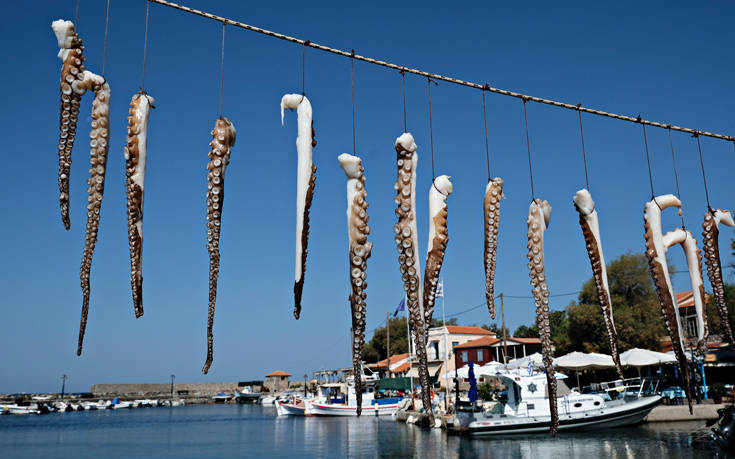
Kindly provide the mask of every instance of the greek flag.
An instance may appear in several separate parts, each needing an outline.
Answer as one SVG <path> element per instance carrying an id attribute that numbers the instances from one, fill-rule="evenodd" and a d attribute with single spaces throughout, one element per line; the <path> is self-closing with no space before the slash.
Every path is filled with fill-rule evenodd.
<path id="1" fill-rule="evenodd" d="M 443 281 L 440 281 L 437 285 L 435 294 L 435 298 L 443 298 L 444 296 Z"/>
<path id="2" fill-rule="evenodd" d="M 405 311 L 405 298 L 402 298 L 395 311 L 394 312 L 393 317 L 395 318 L 398 314 L 399 312 L 404 311 Z"/>

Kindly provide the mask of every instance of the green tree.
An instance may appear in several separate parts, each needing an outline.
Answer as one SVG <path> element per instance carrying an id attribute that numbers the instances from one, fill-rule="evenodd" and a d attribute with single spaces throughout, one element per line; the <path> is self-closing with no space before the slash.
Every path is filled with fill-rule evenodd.
<path id="1" fill-rule="evenodd" d="M 488 401 L 492 400 L 492 393 L 493 395 L 492 386 L 487 382 L 477 385 L 478 397 L 481 400 Z"/>
<path id="2" fill-rule="evenodd" d="M 368 343 L 363 346 L 362 356 L 364 361 L 373 363 L 387 358 L 387 338 L 386 327 L 382 326 L 375 329 L 373 336 Z M 389 320 L 390 334 L 390 350 L 392 355 L 394 355 L 408 352 L 408 341 L 406 323 L 406 317 L 392 318 Z"/>
<path id="3" fill-rule="evenodd" d="M 714 295 L 710 295 L 709 301 L 708 301 L 706 306 L 707 320 L 710 334 L 714 334 L 722 336 L 723 331 L 721 325 L 721 319 L 716 307 L 714 300 Z M 731 329 L 735 328 L 735 285 L 725 283 L 724 287 L 725 289 L 725 295 Z"/>

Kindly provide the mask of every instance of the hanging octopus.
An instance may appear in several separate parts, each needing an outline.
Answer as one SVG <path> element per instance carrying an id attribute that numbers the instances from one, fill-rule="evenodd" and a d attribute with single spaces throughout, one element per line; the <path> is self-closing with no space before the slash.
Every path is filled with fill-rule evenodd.
<path id="1" fill-rule="evenodd" d="M 708 276 L 712 286 L 715 302 L 721 321 L 723 333 L 726 340 L 731 344 L 735 343 L 729 321 L 729 316 L 725 296 L 724 285 L 722 275 L 722 269 L 720 260 L 718 239 L 720 223 L 731 227 L 735 226 L 735 222 L 732 217 L 729 211 L 718 209 L 710 209 L 705 213 L 703 225 L 703 245 Z"/>
<path id="2" fill-rule="evenodd" d="M 127 205 L 128 235 L 130 250 L 132 295 L 136 319 L 144 314 L 142 300 L 142 244 L 143 240 L 142 235 L 144 184 L 147 150 L 147 127 L 150 108 L 153 107 L 154 99 L 145 92 L 141 91 L 133 96 L 129 111 L 127 137 L 124 153 L 126 162 L 126 183 Z"/>
<path id="3" fill-rule="evenodd" d="M 87 220 L 83 253 L 80 271 L 80 280 L 83 293 L 83 301 L 78 341 L 77 355 L 81 355 L 86 327 L 89 306 L 90 292 L 90 274 L 93 254 L 97 240 L 101 206 L 104 193 L 105 177 L 109 144 L 109 127 L 110 87 L 104 78 L 85 70 L 83 79 L 79 85 L 84 90 L 93 90 L 95 94 L 92 107 L 92 119 L 90 135 L 90 177 L 87 181 L 89 186 L 88 191 Z"/>
<path id="4" fill-rule="evenodd" d="M 317 143 L 315 139 L 315 133 L 313 128 L 312 109 L 310 102 L 303 94 L 287 94 L 282 97 L 281 104 L 281 111 L 282 125 L 284 121 L 284 109 L 297 109 L 297 115 L 298 133 L 296 141 L 298 158 L 297 179 L 296 254 L 294 292 L 294 317 L 299 320 L 301 309 L 301 304 L 306 266 L 306 260 L 308 251 L 309 229 L 309 214 L 314 192 L 316 167 L 312 162 L 312 152 Z"/>
<path id="5" fill-rule="evenodd" d="M 351 309 L 353 337 L 352 348 L 352 354 L 357 410 L 357 415 L 361 415 L 362 399 L 362 350 L 365 339 L 366 313 L 366 263 L 371 254 L 372 243 L 367 241 L 367 237 L 370 231 L 368 220 L 364 170 L 359 157 L 344 153 L 338 157 L 339 162 L 347 177 L 347 214 L 350 276 L 350 293 L 349 298 Z"/>
<path id="6" fill-rule="evenodd" d="M 85 69 L 83 63 L 85 59 L 83 52 L 84 48 L 81 38 L 75 33 L 75 27 L 72 22 L 59 19 L 52 22 L 52 28 L 56 36 L 60 50 L 58 56 L 62 62 L 60 89 L 61 104 L 60 109 L 60 137 L 58 147 L 59 168 L 58 175 L 59 197 L 62 221 L 66 230 L 70 230 L 69 205 L 69 180 L 71 161 L 71 156 L 75 137 L 81 99 L 86 90 L 82 84 Z"/>
<path id="7" fill-rule="evenodd" d="M 582 189 L 577 192 L 573 199 L 574 205 L 580 216 L 579 220 L 584 237 L 588 254 L 592 268 L 596 288 L 607 330 L 612 358 L 620 379 L 624 379 L 618 348 L 617 334 L 614 323 L 612 305 L 600 235 L 598 215 L 595 209 L 595 205 L 588 190 Z"/>
<path id="8" fill-rule="evenodd" d="M 537 321 L 542 347 L 543 361 L 546 373 L 548 388 L 550 412 L 550 431 L 552 436 L 556 434 L 558 426 L 557 391 L 557 385 L 552 360 L 552 353 L 550 333 L 549 308 L 549 291 L 546 281 L 544 261 L 544 233 L 548 226 L 552 209 L 548 202 L 536 199 L 531 203 L 527 220 L 528 230 L 528 244 L 527 242 L 530 275 L 533 294 L 536 306 Z"/>
<path id="9" fill-rule="evenodd" d="M 221 224 L 221 215 L 224 198 L 224 185 L 226 168 L 230 161 L 230 153 L 236 139 L 236 130 L 228 118 L 221 117 L 216 120 L 215 128 L 211 131 L 212 139 L 210 143 L 211 150 L 208 154 L 209 161 L 207 165 L 208 172 L 207 177 L 207 247 L 210 259 L 209 268 L 209 300 L 207 334 L 207 357 L 202 370 L 202 374 L 207 374 L 213 360 L 213 322 L 215 309 L 220 259 L 219 245 Z"/>
<path id="10" fill-rule="evenodd" d="M 433 309 L 436 298 L 436 291 L 448 241 L 447 214 L 447 206 L 446 199 L 451 194 L 453 187 L 449 176 L 441 175 L 436 178 L 429 191 L 429 239 L 424 276 L 423 291 L 424 321 L 426 331 L 425 342 L 428 338 L 428 329 L 432 323 Z"/>
<path id="11" fill-rule="evenodd" d="M 431 409 L 430 384 L 428 370 L 425 340 L 425 329 L 423 303 L 420 274 L 420 261 L 418 251 L 418 242 L 416 218 L 415 188 L 416 182 L 416 170 L 418 161 L 417 148 L 412 135 L 407 132 L 396 139 L 395 147 L 397 154 L 397 163 L 398 177 L 395 185 L 396 193 L 395 201 L 397 208 L 395 212 L 399 222 L 394 226 L 395 238 L 399 254 L 398 260 L 406 294 L 409 313 L 409 320 L 413 334 L 418 363 L 419 380 L 422 388 L 422 403 L 431 426 L 435 423 Z"/>
<path id="12" fill-rule="evenodd" d="M 663 235 L 661 223 L 661 211 L 672 206 L 681 209 L 681 201 L 672 194 L 655 197 L 646 203 L 644 211 L 646 253 L 654 283 L 659 299 L 666 326 L 678 364 L 679 371 L 682 377 L 687 396 L 690 413 L 692 413 L 691 386 L 682 333 L 680 327 L 679 312 L 669 274 L 666 254 L 669 247 L 676 244 L 681 244 L 686 257 L 698 321 L 698 336 L 697 351 L 701 352 L 706 346 L 707 327 L 704 306 L 704 293 L 701 269 L 701 254 L 691 233 L 679 227 Z"/>
<path id="13" fill-rule="evenodd" d="M 500 219 L 500 201 L 503 197 L 503 187 L 504 183 L 501 178 L 497 177 L 487 183 L 483 204 L 484 226 L 484 261 L 486 284 L 486 300 L 490 316 L 494 321 L 496 314 L 494 300 L 494 281 L 497 252 L 497 242 Z"/>

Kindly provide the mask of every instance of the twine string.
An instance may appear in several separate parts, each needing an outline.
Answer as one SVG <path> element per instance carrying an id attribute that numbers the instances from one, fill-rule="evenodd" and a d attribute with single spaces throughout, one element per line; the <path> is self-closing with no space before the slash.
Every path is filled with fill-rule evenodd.
<path id="1" fill-rule="evenodd" d="M 680 188 L 679 184 L 678 173 L 676 163 L 675 154 L 672 137 L 670 128 L 668 131 L 670 143 L 673 169 L 677 194 L 677 198 L 681 199 Z M 680 212 L 681 221 L 682 229 L 685 229 L 685 225 L 684 220 L 683 213 Z"/>
<path id="2" fill-rule="evenodd" d="M 403 100 L 403 112 L 404 128 L 403 132 L 407 132 L 407 126 L 406 95 L 405 74 L 405 70 L 400 70 L 400 73 L 402 77 Z"/>
<path id="3" fill-rule="evenodd" d="M 485 148 L 487 168 L 488 182 L 490 182 L 491 178 L 490 164 L 489 149 L 488 135 L 487 124 L 486 103 L 485 98 L 485 89 L 490 85 L 486 83 L 485 88 L 484 86 L 482 91 L 483 113 L 484 127 L 485 143 Z"/>
<path id="4" fill-rule="evenodd" d="M 219 115 L 221 119 L 223 115 L 224 76 L 225 64 L 225 39 L 226 21 L 222 21 L 222 33 L 221 56 L 221 70 L 219 102 Z"/>
<path id="5" fill-rule="evenodd" d="M 523 100 L 523 107 L 525 130 L 526 139 L 527 147 L 527 153 L 529 169 L 530 184 L 532 197 L 532 201 L 535 201 L 535 196 L 534 183 L 531 158 L 530 141 L 528 124 L 527 115 L 527 109 L 526 105 L 528 100 L 525 97 Z"/>
<path id="6" fill-rule="evenodd" d="M 652 170 L 650 160 L 650 155 L 647 140 L 647 136 L 645 126 L 645 124 L 641 124 L 643 133 L 645 151 L 647 162 L 648 171 L 651 194 L 652 200 L 656 201 L 655 200 L 655 195 L 653 182 L 652 175 Z M 640 119 L 640 114 L 639 117 Z"/>
<path id="7" fill-rule="evenodd" d="M 141 86 L 141 91 L 145 92 L 144 88 L 145 80 L 146 63 L 147 53 L 148 31 L 149 25 L 149 21 L 150 1 L 146 0 L 146 16 L 145 20 L 144 43 L 143 56 Z"/>
<path id="8" fill-rule="evenodd" d="M 708 210 L 712 210 L 710 203 L 707 183 L 703 160 L 703 156 L 701 146 L 699 135 L 695 133 L 694 137 L 696 138 L 702 174 L 705 193 Z"/>
<path id="9" fill-rule="evenodd" d="M 356 155 L 356 132 L 355 109 L 355 86 L 354 75 L 355 77 L 354 68 L 354 59 L 351 59 L 351 79 L 352 101 L 352 123 L 353 145 L 353 155 Z M 354 55 L 354 48 L 351 53 Z"/>
<path id="10" fill-rule="evenodd" d="M 583 157 L 583 161 L 585 176 L 586 188 L 589 193 L 590 189 L 587 164 L 587 163 L 583 129 L 582 119 L 580 110 L 577 110 L 578 114 L 580 131 L 581 138 L 581 142 Z M 581 103 L 576 105 L 581 108 Z"/>
<path id="11" fill-rule="evenodd" d="M 102 70 L 102 74 L 103 80 L 105 77 L 106 58 L 108 37 L 109 21 L 110 4 L 110 0 L 107 0 L 106 12 L 105 27 L 104 39 L 103 50 Z"/>

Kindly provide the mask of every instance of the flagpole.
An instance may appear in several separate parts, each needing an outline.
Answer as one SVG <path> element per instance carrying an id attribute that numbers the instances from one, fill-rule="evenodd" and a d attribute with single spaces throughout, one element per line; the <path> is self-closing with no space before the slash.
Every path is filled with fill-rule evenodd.
<path id="1" fill-rule="evenodd" d="M 448 412 L 448 399 L 449 395 L 448 380 L 448 363 L 447 332 L 445 310 L 445 295 L 444 291 L 443 280 L 441 281 L 442 289 L 442 310 L 444 333 L 444 358 L 445 366 L 444 364 L 445 374 L 445 412 Z"/>

